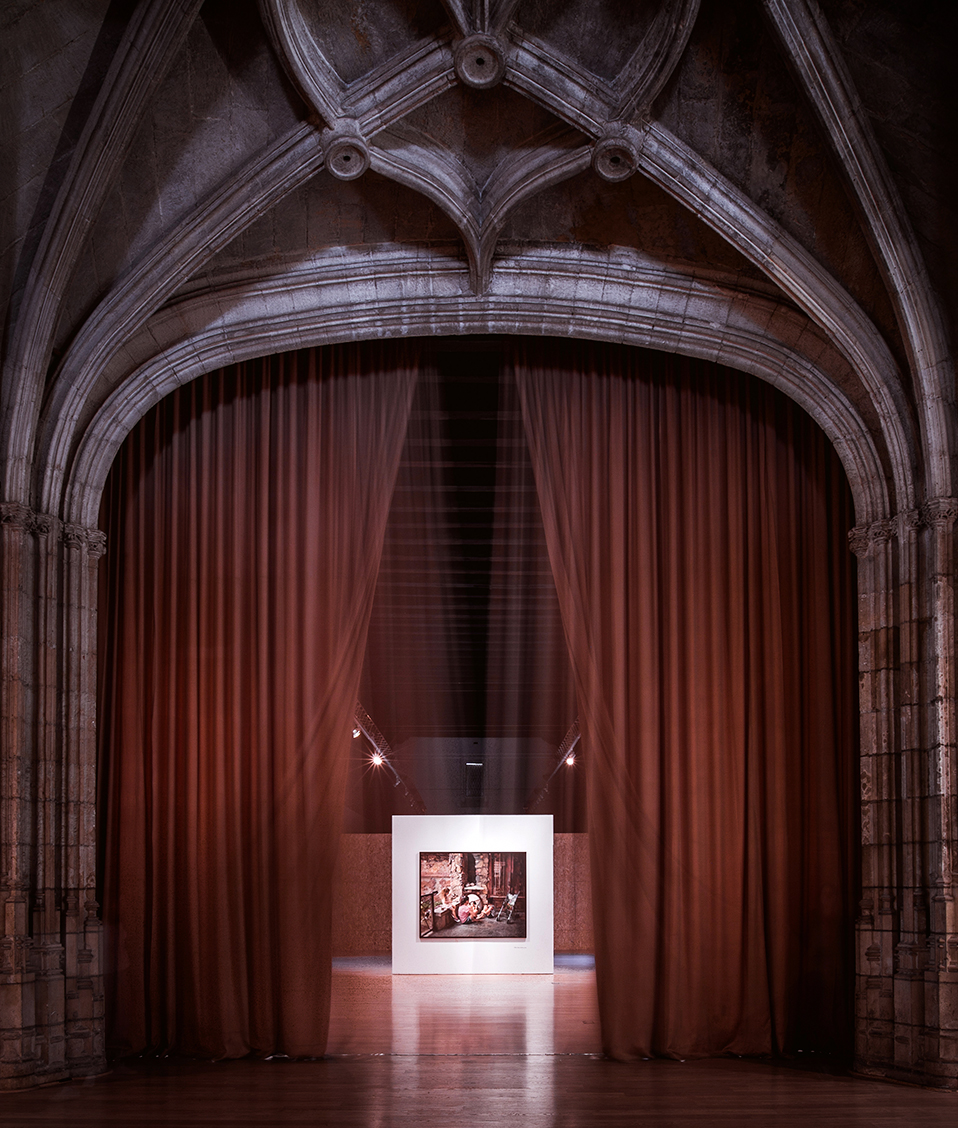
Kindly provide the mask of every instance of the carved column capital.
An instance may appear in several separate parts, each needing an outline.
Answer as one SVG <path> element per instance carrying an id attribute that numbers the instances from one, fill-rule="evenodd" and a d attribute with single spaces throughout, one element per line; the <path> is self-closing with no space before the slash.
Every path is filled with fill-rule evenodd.
<path id="1" fill-rule="evenodd" d="M 69 548 L 77 548 L 85 550 L 90 557 L 100 558 L 106 551 L 106 535 L 98 529 L 89 529 L 83 526 L 75 524 L 67 524 L 63 526 L 61 537 L 64 543 Z"/>
<path id="2" fill-rule="evenodd" d="M 955 522 L 958 517 L 958 498 L 946 497 L 929 498 L 921 505 L 921 513 L 924 523 L 934 529 L 941 531 L 947 531 Z"/>
<path id="3" fill-rule="evenodd" d="M 872 553 L 877 545 L 888 543 L 896 533 L 896 523 L 894 519 L 883 519 L 864 526 L 857 526 L 848 533 L 849 545 L 852 552 L 861 559 Z"/>
<path id="4" fill-rule="evenodd" d="M 106 553 L 107 547 L 107 539 L 106 534 L 99 530 L 90 530 L 88 533 L 87 550 L 89 555 L 93 558 L 100 558 Z"/>
<path id="5" fill-rule="evenodd" d="M 34 516 L 33 511 L 28 507 L 18 503 L 5 502 L 0 504 L 0 523 L 25 530 L 29 530 Z"/>
<path id="6" fill-rule="evenodd" d="M 36 512 L 27 506 L 16 503 L 3 503 L 0 507 L 0 522 L 23 530 L 41 537 L 47 537 L 55 530 L 58 525 L 57 519 L 50 515 Z"/>
<path id="7" fill-rule="evenodd" d="M 896 537 L 903 539 L 924 527 L 946 532 L 958 519 L 958 498 L 943 497 L 928 499 L 917 509 L 905 510 L 894 517 L 880 520 L 853 528 L 848 535 L 850 549 L 859 559 L 867 556 L 878 546 Z"/>
<path id="8" fill-rule="evenodd" d="M 36 512 L 29 507 L 18 503 L 1 503 L 0 508 L 0 523 L 43 537 L 48 537 L 59 525 L 58 519 L 50 515 Z"/>
<path id="9" fill-rule="evenodd" d="M 64 544 L 70 548 L 80 548 L 85 547 L 87 530 L 81 526 L 73 524 L 65 524 L 62 530 L 61 538 Z"/>
<path id="10" fill-rule="evenodd" d="M 898 525 L 898 534 L 900 538 L 904 538 L 910 534 L 915 534 L 924 526 L 925 522 L 921 512 L 918 508 L 904 511 L 898 515 L 897 519 Z"/>

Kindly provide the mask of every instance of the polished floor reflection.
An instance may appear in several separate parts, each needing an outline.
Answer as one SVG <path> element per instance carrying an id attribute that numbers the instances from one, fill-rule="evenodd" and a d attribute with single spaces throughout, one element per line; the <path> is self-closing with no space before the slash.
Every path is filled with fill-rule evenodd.
<path id="1" fill-rule="evenodd" d="M 391 975 L 389 958 L 334 960 L 334 988 L 328 1051 L 332 1055 L 364 1053 L 411 1055 L 536 1055 L 601 1053 L 593 964 L 591 957 L 559 956 L 554 975 Z"/>
<path id="2" fill-rule="evenodd" d="M 123 1063 L 102 1079 L 0 1096 L 0 1124 L 7 1128 L 48 1125 L 208 1128 L 215 1126 L 338 1126 L 362 1128 L 454 1128 L 470 1124 L 505 1125 L 520 1121 L 523 1128 L 583 1128 L 642 1125 L 676 1128 L 759 1126 L 790 1128 L 853 1126 L 952 1128 L 958 1120 L 958 1095 L 910 1088 L 842 1075 L 743 1060 L 659 1061 L 624 1066 L 600 1058 L 593 972 L 590 962 L 574 958 L 559 961 L 553 976 L 391 976 L 388 960 L 336 961 L 329 1058 L 313 1062 L 245 1060 L 220 1064 L 181 1060 Z"/>

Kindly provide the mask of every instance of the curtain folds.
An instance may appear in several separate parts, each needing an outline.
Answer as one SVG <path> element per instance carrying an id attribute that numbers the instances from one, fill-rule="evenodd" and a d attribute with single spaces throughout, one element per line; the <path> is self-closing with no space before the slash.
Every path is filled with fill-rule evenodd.
<path id="1" fill-rule="evenodd" d="M 774 389 L 727 369 L 656 353 L 568 342 L 517 349 L 515 369 L 577 689 L 587 769 L 599 1000 L 605 1050 L 615 1058 L 767 1053 L 800 1048 L 847 1051 L 854 886 L 855 594 L 846 534 L 853 521 L 848 486 L 836 457 L 818 427 Z"/>
<path id="2" fill-rule="evenodd" d="M 847 481 L 821 430 L 773 388 L 724 368 L 662 354 L 576 342 L 529 342 L 503 350 L 518 392 L 580 712 L 587 783 L 599 1000 L 605 1050 L 615 1058 L 848 1049 L 856 831 L 855 590 L 846 534 L 853 522 Z M 329 1006 L 332 875 L 341 828 L 350 733 L 386 524 L 421 360 L 417 346 L 393 343 L 312 350 L 236 365 L 179 389 L 142 420 L 119 454 L 104 494 L 103 526 L 109 537 L 100 600 L 100 889 L 114 981 L 108 993 L 113 1048 L 122 1052 L 174 1049 L 214 1058 L 276 1053 L 319 1057 L 325 1050 Z M 523 634 L 554 622 L 552 585 L 537 572 L 542 537 L 497 508 L 497 537 L 517 536 L 515 551 L 494 562 L 490 659 L 505 675 L 542 651 Z M 399 517 L 440 543 L 444 537 L 418 495 L 433 481 L 420 463 L 431 441 L 414 424 Z M 496 506 L 526 492 L 527 470 L 517 461 L 497 482 Z M 507 585 L 520 570 L 536 596 L 527 615 Z M 534 705 L 510 694 L 502 710 L 526 723 Z M 440 554 L 415 579 L 444 590 Z M 452 653 L 440 611 L 424 625 Z M 394 545 L 398 602 L 408 535 Z M 552 668 L 540 691 L 549 697 L 561 672 Z"/>
<path id="3" fill-rule="evenodd" d="M 324 1054 L 329 1011 L 331 882 L 342 818 L 345 772 L 369 615 L 386 520 L 417 370 L 415 347 L 368 345 L 314 350 L 236 365 L 183 387 L 152 411 L 128 439 L 110 475 L 103 507 L 109 550 L 101 601 L 101 861 L 103 910 L 116 978 L 112 998 L 112 1043 L 122 1051 L 175 1049 L 215 1058 L 274 1053 L 313 1057 Z"/>

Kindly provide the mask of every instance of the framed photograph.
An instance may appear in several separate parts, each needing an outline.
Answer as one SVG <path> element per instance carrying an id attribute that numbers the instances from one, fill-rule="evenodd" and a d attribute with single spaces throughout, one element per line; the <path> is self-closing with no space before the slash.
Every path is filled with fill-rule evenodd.
<path id="1" fill-rule="evenodd" d="M 444 851 L 419 852 L 420 918 L 420 938 L 441 941 L 524 939 L 526 935 L 526 852 Z"/>
<path id="2" fill-rule="evenodd" d="M 554 939 L 553 816 L 511 815 L 412 815 L 392 817 L 392 968 L 394 974 L 553 974 Z"/>

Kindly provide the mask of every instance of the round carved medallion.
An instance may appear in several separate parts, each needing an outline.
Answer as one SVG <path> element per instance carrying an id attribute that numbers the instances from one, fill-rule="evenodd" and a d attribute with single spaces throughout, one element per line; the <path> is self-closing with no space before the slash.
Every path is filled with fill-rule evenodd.
<path id="1" fill-rule="evenodd" d="M 603 138 L 594 147 L 592 162 L 594 170 L 605 180 L 615 182 L 625 180 L 635 172 L 637 165 L 637 155 L 633 147 L 625 137 L 612 137 Z"/>
<path id="2" fill-rule="evenodd" d="M 332 140 L 326 150 L 326 165 L 329 171 L 340 180 L 348 181 L 356 179 L 368 169 L 370 162 L 369 152 L 365 144 L 360 138 L 351 136 L 341 136 Z"/>
<path id="3" fill-rule="evenodd" d="M 455 50 L 454 63 L 457 75 L 465 85 L 479 89 L 485 89 L 497 85 L 504 76 L 506 68 L 504 51 L 499 43 L 494 37 L 482 34 L 477 34 L 468 37 L 459 43 Z"/>

